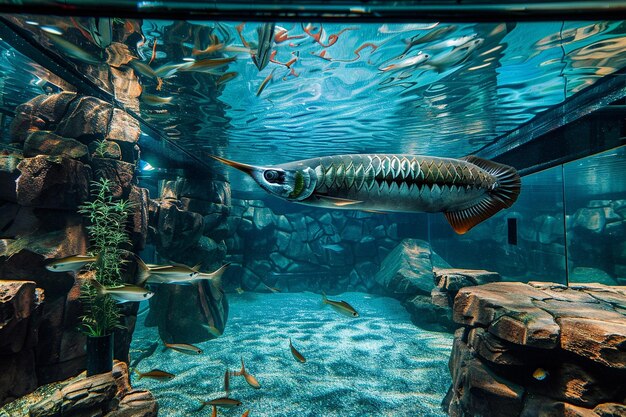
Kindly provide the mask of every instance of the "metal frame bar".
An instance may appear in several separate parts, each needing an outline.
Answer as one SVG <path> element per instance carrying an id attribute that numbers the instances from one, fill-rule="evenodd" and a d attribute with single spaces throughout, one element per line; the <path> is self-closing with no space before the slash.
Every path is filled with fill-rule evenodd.
<path id="1" fill-rule="evenodd" d="M 561 104 L 545 111 L 536 116 L 531 120 L 517 128 L 495 139 L 492 143 L 487 145 L 475 152 L 480 157 L 497 160 L 505 154 L 542 139 L 559 129 L 595 112 L 622 98 L 626 97 L 626 70 L 621 70 L 613 74 L 604 77 L 591 86 L 568 98 Z M 553 161 L 547 159 L 542 169 L 548 168 L 567 161 L 561 158 Z M 597 114 L 610 115 L 608 111 L 602 111 Z"/>
<path id="2" fill-rule="evenodd" d="M 517 0 L 492 2 L 485 0 L 399 0 L 395 1 L 375 0 L 277 0 L 253 1 L 231 0 L 213 1 L 191 0 L 181 1 L 169 0 L 59 0 L 53 1 L 23 0 L 16 4 L 10 0 L 0 0 L 0 13 L 17 13 L 148 18 L 208 20 L 259 21 L 277 20 L 286 21 L 353 21 L 389 22 L 426 21 L 469 22 L 566 20 L 613 20 L 626 18 L 626 1 L 618 0 L 601 1 L 585 0 L 561 1 L 557 0 L 547 1 L 533 0 L 524 2 Z"/>

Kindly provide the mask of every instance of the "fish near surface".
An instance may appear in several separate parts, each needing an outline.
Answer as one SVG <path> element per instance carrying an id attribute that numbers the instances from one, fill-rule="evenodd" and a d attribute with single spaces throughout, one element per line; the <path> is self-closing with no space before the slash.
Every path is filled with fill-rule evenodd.
<path id="1" fill-rule="evenodd" d="M 244 172 L 253 178 L 268 193 L 292 202 L 314 206 L 341 209 L 399 212 L 442 212 L 455 231 L 461 235 L 501 210 L 509 207 L 517 200 L 521 186 L 520 178 L 515 168 L 473 156 L 458 159 L 402 154 L 350 154 L 315 158 L 266 167 L 254 166 L 212 156 L 219 161 Z"/>
<path id="2" fill-rule="evenodd" d="M 256 53 L 252 55 L 252 60 L 259 71 L 263 70 L 269 62 L 269 58 L 272 50 L 275 30 L 275 22 L 269 22 L 263 24 L 257 28 L 258 44 Z"/>

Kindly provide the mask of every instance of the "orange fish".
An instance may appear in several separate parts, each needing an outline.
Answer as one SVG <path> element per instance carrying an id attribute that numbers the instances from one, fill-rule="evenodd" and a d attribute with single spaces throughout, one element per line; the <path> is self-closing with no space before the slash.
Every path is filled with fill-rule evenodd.
<path id="1" fill-rule="evenodd" d="M 256 96 L 259 96 L 261 93 L 267 86 L 272 79 L 275 69 L 275 67 L 271 72 L 263 81 L 259 87 L 257 91 Z"/>
<path id="2" fill-rule="evenodd" d="M 257 379 L 252 375 L 248 373 L 245 369 L 243 358 L 241 358 L 241 362 L 242 366 L 240 371 L 239 374 L 243 376 L 248 384 L 254 388 L 260 390 L 261 386 Z"/>
<path id="3" fill-rule="evenodd" d="M 248 417 L 250 413 L 250 410 L 246 410 L 242 415 L 242 417 Z"/>
<path id="4" fill-rule="evenodd" d="M 305 37 L 305 35 L 300 35 L 288 36 L 288 30 L 283 28 L 277 27 L 278 30 L 276 32 L 274 36 L 274 41 L 276 44 L 284 42 L 289 40 L 296 39 L 301 39 Z"/>
<path id="5" fill-rule="evenodd" d="M 155 37 L 154 36 L 153 45 L 151 59 L 149 60 L 148 65 L 150 65 L 154 60 L 156 56 L 156 50 L 158 42 L 157 38 Z"/>
<path id="6" fill-rule="evenodd" d="M 290 337 L 289 340 L 289 344 L 291 352 L 294 358 L 301 363 L 305 363 L 307 361 L 306 360 L 302 354 L 293 346 Z"/>

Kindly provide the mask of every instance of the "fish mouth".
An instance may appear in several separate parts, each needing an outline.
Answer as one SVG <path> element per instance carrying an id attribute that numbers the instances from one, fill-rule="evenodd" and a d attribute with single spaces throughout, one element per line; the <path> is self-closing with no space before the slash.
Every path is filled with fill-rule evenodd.
<path id="1" fill-rule="evenodd" d="M 234 161 L 232 161 L 218 156 L 212 155 L 208 155 L 211 157 L 222 163 L 235 168 L 249 175 L 252 175 L 252 172 L 257 168 L 254 166 Z"/>

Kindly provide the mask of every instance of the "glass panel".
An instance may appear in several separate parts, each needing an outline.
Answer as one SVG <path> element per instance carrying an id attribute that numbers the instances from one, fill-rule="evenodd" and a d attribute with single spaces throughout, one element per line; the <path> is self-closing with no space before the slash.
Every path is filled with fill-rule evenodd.
<path id="1" fill-rule="evenodd" d="M 500 212 L 463 235 L 455 234 L 443 216 L 439 214 L 430 214 L 431 234 L 431 244 L 434 251 L 454 268 L 485 269 L 500 273 L 505 280 L 518 281 L 547 281 L 565 283 L 565 260 L 562 181 L 561 166 L 522 178 L 522 191 L 518 200 L 512 208 Z"/>
<path id="2" fill-rule="evenodd" d="M 625 146 L 564 165 L 565 196 L 568 230 L 568 262 L 570 283 L 595 282 L 610 285 L 626 285 L 626 146 Z"/>
<path id="3" fill-rule="evenodd" d="M 435 23 L 335 23 L 175 21 L 170 20 L 4 15 L 2 19 L 19 30 L 32 45 L 38 45 L 74 72 L 78 71 L 105 92 L 114 89 L 106 67 L 111 65 L 117 84 L 124 84 L 128 74 L 137 74 L 142 85 L 128 84 L 134 95 L 141 93 L 139 102 L 122 104 L 138 113 L 166 137 L 193 154 L 218 153 L 235 160 L 262 165 L 331 154 L 354 153 L 404 153 L 459 157 L 473 152 L 600 79 L 622 68 L 626 62 L 626 28 L 621 21 L 577 22 Z M 255 189 L 235 176 L 232 187 L 238 191 Z M 269 41 L 263 49 L 258 47 L 260 37 Z"/>

